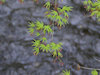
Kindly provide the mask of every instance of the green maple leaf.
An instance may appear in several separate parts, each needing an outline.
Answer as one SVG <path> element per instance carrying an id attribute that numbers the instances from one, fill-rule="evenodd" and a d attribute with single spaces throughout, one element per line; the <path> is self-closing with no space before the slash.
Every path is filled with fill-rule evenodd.
<path id="1" fill-rule="evenodd" d="M 56 44 L 53 42 L 49 45 L 51 45 L 51 49 L 54 51 L 56 51 L 62 48 L 62 46 L 61 48 L 62 43 Z"/>
<path id="2" fill-rule="evenodd" d="M 47 11 L 46 10 L 45 14 L 49 14 L 51 12 Z"/>
<path id="3" fill-rule="evenodd" d="M 57 52 L 55 51 L 51 54 L 53 54 L 53 57 L 57 57 Z"/>
<path id="4" fill-rule="evenodd" d="M 69 17 L 67 13 L 65 11 L 64 14 L 65 18 L 66 16 Z"/>
<path id="5" fill-rule="evenodd" d="M 52 43 L 50 43 L 52 51 L 53 50 L 54 50 L 56 45 L 53 41 Z"/>
<path id="6" fill-rule="evenodd" d="M 38 47 L 40 44 L 40 40 L 36 40 L 32 41 L 33 45 L 32 46 Z M 34 43 L 34 41 L 35 41 L 35 42 Z"/>
<path id="7" fill-rule="evenodd" d="M 63 69 L 63 74 L 66 75 L 70 75 L 70 71 L 66 70 L 65 72 Z"/>
<path id="8" fill-rule="evenodd" d="M 45 46 L 46 45 L 42 44 L 41 43 L 40 48 L 44 53 L 45 49 Z"/>
<path id="9" fill-rule="evenodd" d="M 51 45 L 47 44 L 44 49 L 45 49 L 46 52 L 50 51 L 50 46 Z"/>
<path id="10" fill-rule="evenodd" d="M 57 10 L 61 13 L 65 11 L 60 8 L 57 8 Z"/>
<path id="11" fill-rule="evenodd" d="M 58 21 L 58 25 L 61 27 L 63 24 L 63 22 L 62 21 Z"/>
<path id="12" fill-rule="evenodd" d="M 61 16 L 57 16 L 56 19 L 56 21 L 61 20 L 62 20 L 62 17 Z"/>
<path id="13" fill-rule="evenodd" d="M 38 47 L 34 47 L 33 51 L 34 49 L 34 53 L 36 56 L 39 52 L 39 48 Z"/>
<path id="14" fill-rule="evenodd" d="M 58 57 L 62 57 L 63 56 L 59 51 L 58 53 Z"/>
<path id="15" fill-rule="evenodd" d="M 52 15 L 58 16 L 58 15 L 57 11 L 53 10 L 51 12 Z"/>
<path id="16" fill-rule="evenodd" d="M 62 48 L 60 44 L 56 44 L 55 48 L 53 49 L 57 51 Z"/>
<path id="17" fill-rule="evenodd" d="M 49 1 L 45 3 L 47 4 L 43 5 L 47 7 L 45 8 L 48 8 L 49 11 L 50 7 L 50 2 Z"/>
<path id="18" fill-rule="evenodd" d="M 32 22 L 29 22 L 29 24 L 30 24 L 28 29 L 31 34 L 33 34 L 34 30 L 33 26 L 34 28 L 35 26 L 36 25 Z"/>
<path id="19" fill-rule="evenodd" d="M 45 35 L 46 31 L 49 32 L 47 33 L 53 32 L 51 28 L 50 29 L 50 25 L 46 25 L 48 26 L 44 26 L 44 30 L 43 31 Z"/>
<path id="20" fill-rule="evenodd" d="M 36 24 L 37 30 L 43 29 L 44 23 L 42 22 L 36 21 Z"/>
<path id="21" fill-rule="evenodd" d="M 96 70 L 92 70 L 91 74 L 94 75 L 98 75 L 98 72 Z"/>
<path id="22" fill-rule="evenodd" d="M 28 28 L 29 31 L 27 32 L 31 32 L 29 33 L 33 34 L 34 30 L 33 28 Z"/>
<path id="23" fill-rule="evenodd" d="M 41 40 L 44 42 L 47 42 L 47 38 L 43 37 Z"/>
<path id="24" fill-rule="evenodd" d="M 63 22 L 66 24 L 67 23 L 68 23 L 67 19 L 65 18 L 63 18 L 62 21 Z"/>
<path id="25" fill-rule="evenodd" d="M 56 15 L 52 15 L 51 18 L 53 21 L 56 17 Z"/>
<path id="26" fill-rule="evenodd" d="M 73 7 L 71 7 L 63 6 L 63 10 L 68 12 L 72 10 Z"/>
<path id="27" fill-rule="evenodd" d="M 50 51 L 50 45 L 48 43 L 47 45 L 41 44 L 40 46 L 40 50 L 41 48 L 43 52 L 46 51 L 46 52 Z"/>
<path id="28" fill-rule="evenodd" d="M 52 51 L 53 57 L 57 57 L 58 54 L 58 57 L 62 57 L 62 55 L 59 51 L 62 47 L 61 48 L 62 43 L 56 44 L 53 42 L 49 45 L 51 45 L 51 49 Z"/>
<path id="29" fill-rule="evenodd" d="M 33 22 L 29 22 L 30 25 L 28 26 L 32 28 L 36 26 L 35 25 Z"/>
<path id="30" fill-rule="evenodd" d="M 50 14 L 45 16 L 48 18 L 52 18 L 52 15 Z"/>
<path id="31" fill-rule="evenodd" d="M 93 16 L 99 12 L 97 11 L 93 11 L 91 14 L 91 16 Z"/>
<path id="32" fill-rule="evenodd" d="M 91 8 L 91 6 L 87 6 L 87 10 L 90 10 Z"/>

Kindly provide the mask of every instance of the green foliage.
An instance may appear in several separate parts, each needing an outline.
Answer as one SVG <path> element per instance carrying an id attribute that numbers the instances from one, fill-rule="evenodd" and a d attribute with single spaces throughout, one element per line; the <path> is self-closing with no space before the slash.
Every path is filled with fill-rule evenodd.
<path id="1" fill-rule="evenodd" d="M 85 4 L 83 5 L 87 5 L 87 8 L 85 8 L 89 11 L 91 11 L 91 16 L 97 15 L 96 16 L 99 22 L 100 20 L 100 0 L 98 0 L 94 2 L 93 2 L 90 0 L 82 2 Z"/>
<path id="2" fill-rule="evenodd" d="M 63 69 L 63 74 L 66 75 L 70 75 L 70 71 L 66 70 L 65 72 Z"/>
<path id="3" fill-rule="evenodd" d="M 55 44 L 57 43 L 52 42 L 48 44 L 47 43 L 47 38 L 45 36 L 41 36 L 40 39 L 32 41 L 33 45 L 32 46 L 34 47 L 33 51 L 34 49 L 34 54 L 37 55 L 40 51 L 40 50 L 44 52 L 50 52 L 53 56 L 54 57 L 58 57 L 56 56 L 61 57 L 62 57 L 62 54 L 58 51 L 63 48 L 61 46 L 63 45 L 61 43 Z M 32 33 L 35 34 L 37 37 L 41 35 L 45 35 L 47 32 L 48 34 L 53 32 L 53 31 L 50 26 L 51 25 L 44 25 L 44 23 L 39 21 L 34 22 L 36 23 L 30 22 L 29 25 L 30 23 L 28 30 L 29 28 L 29 31 L 32 35 Z M 40 30 L 41 30 L 41 31 L 40 32 Z M 34 32 L 35 33 L 33 33 L 33 32 Z M 34 41 L 35 41 L 35 42 L 34 43 Z M 40 43 L 40 41 L 41 41 L 41 42 Z"/>
<path id="4" fill-rule="evenodd" d="M 43 31 L 45 35 L 46 32 L 51 33 L 54 31 L 50 28 L 50 25 L 46 25 L 46 27 L 45 25 Z"/>
<path id="5" fill-rule="evenodd" d="M 35 25 L 33 22 L 29 22 L 30 25 L 28 26 L 32 28 L 36 26 Z"/>
<path id="6" fill-rule="evenodd" d="M 34 53 L 32 54 L 37 55 L 39 52 L 39 47 L 34 47 L 33 51 L 34 49 Z"/>
<path id="7" fill-rule="evenodd" d="M 32 35 L 34 31 L 34 29 L 32 28 L 28 28 L 29 31 Z"/>
<path id="8" fill-rule="evenodd" d="M 35 42 L 32 41 L 33 45 L 31 45 L 35 48 L 33 49 L 34 51 L 34 55 L 37 55 L 39 52 L 40 40 L 34 40 Z"/>
<path id="9" fill-rule="evenodd" d="M 49 10 L 50 8 L 50 2 L 48 2 L 50 1 L 46 2 L 44 6 Z"/>
<path id="10" fill-rule="evenodd" d="M 47 12 L 45 12 L 47 18 L 51 19 L 52 21 L 57 22 L 57 25 L 61 27 L 62 25 L 63 27 L 63 25 L 68 23 L 68 19 L 69 17 L 67 12 L 71 11 L 73 7 L 69 7 L 65 6 L 62 8 L 57 8 L 57 12 L 56 10 L 51 10 Z"/>
<path id="11" fill-rule="evenodd" d="M 83 2 L 86 6 L 87 4 L 90 5 L 94 3 L 90 0 L 86 1 L 86 0 Z"/>
<path id="12" fill-rule="evenodd" d="M 91 74 L 94 75 L 98 75 L 98 73 L 95 69 L 93 70 L 92 70 Z"/>
<path id="13" fill-rule="evenodd" d="M 53 16 L 58 16 L 58 15 L 57 11 L 53 10 L 51 10 L 51 14 L 55 15 Z"/>
<path id="14" fill-rule="evenodd" d="M 50 51 L 50 45 L 49 44 L 41 46 L 44 53 L 45 50 L 46 52 Z"/>
<path id="15" fill-rule="evenodd" d="M 52 25 L 44 25 L 44 23 L 39 21 L 34 22 L 36 23 L 31 22 L 28 24 L 30 24 L 28 29 L 31 34 L 35 34 L 36 37 L 39 37 L 38 40 L 36 40 L 32 41 L 33 45 L 31 46 L 35 47 L 33 49 L 34 53 L 32 54 L 36 55 L 40 53 L 40 49 L 42 52 L 50 53 L 54 56 L 52 57 L 56 57 L 56 59 L 58 59 L 61 63 L 62 66 L 64 64 L 61 60 L 60 58 L 64 56 L 61 54 L 62 47 L 62 43 L 59 43 L 57 44 L 53 42 L 48 43 L 48 41 L 46 37 L 47 35 L 51 33 L 53 38 L 53 34 L 54 30 L 55 29 L 52 29 Z M 54 28 L 54 25 L 60 26 L 60 27 L 63 26 L 63 25 L 68 23 L 68 19 L 69 17 L 68 13 L 73 10 L 71 9 L 74 7 L 64 6 L 61 8 L 59 8 L 56 4 L 57 0 L 55 0 L 55 2 L 54 9 L 52 10 L 50 10 L 51 5 L 52 5 L 49 1 L 45 3 L 45 4 L 44 6 L 49 10 L 45 12 L 47 18 L 50 19 L 51 22 L 53 22 L 53 25 L 54 23 L 53 28 Z M 85 8 L 89 11 L 91 11 L 91 16 L 97 15 L 96 16 L 99 22 L 100 20 L 100 0 L 98 0 L 94 2 L 93 2 L 90 0 L 86 1 L 84 1 L 84 5 L 87 5 L 87 8 Z M 62 72 L 64 73 L 62 74 L 66 75 L 70 75 L 70 71 L 66 70 Z M 93 75 L 98 75 L 98 72 L 95 70 L 94 70 L 90 73 Z M 38 2 L 38 0 L 35 1 Z"/>
<path id="16" fill-rule="evenodd" d="M 56 56 L 61 57 L 62 57 L 62 54 L 58 51 L 61 49 L 62 49 L 60 42 L 59 44 L 56 44 L 53 42 L 49 44 L 45 45 L 46 44 L 41 44 L 39 40 L 35 40 L 35 43 L 34 41 L 32 47 L 33 45 L 35 47 L 34 51 L 35 49 L 35 53 L 40 51 L 38 51 L 39 47 L 43 52 L 50 52 L 53 56 L 54 57 L 58 57 Z M 37 50 L 37 48 L 38 48 L 38 49 Z"/>
<path id="17" fill-rule="evenodd" d="M 44 23 L 39 21 L 34 22 L 36 23 L 31 22 L 28 24 L 30 24 L 28 29 L 31 34 L 35 33 L 33 32 L 36 31 L 35 35 L 38 36 L 40 36 L 40 32 L 38 31 L 42 30 L 42 33 L 43 31 L 45 35 L 47 31 L 47 33 L 52 33 L 53 31 L 50 26 L 51 25 L 44 25 Z"/>
<path id="18" fill-rule="evenodd" d="M 44 5 L 48 10 L 49 11 L 45 12 L 47 18 L 51 20 L 53 23 L 53 25 L 45 25 L 43 22 L 38 21 L 34 22 L 30 22 L 29 24 L 29 28 L 28 29 L 30 33 L 36 35 L 34 36 L 38 37 L 38 40 L 36 40 L 32 41 L 33 45 L 31 46 L 35 47 L 33 49 L 35 55 L 39 54 L 40 50 L 43 52 L 50 53 L 54 56 L 52 57 L 55 57 L 60 60 L 61 63 L 61 61 L 60 58 L 64 56 L 61 54 L 62 47 L 62 43 L 59 43 L 57 44 L 53 42 L 48 43 L 48 41 L 46 37 L 48 34 L 52 34 L 51 38 L 52 37 L 53 37 L 54 28 L 53 30 L 52 27 L 53 26 L 53 29 L 56 22 L 58 27 L 59 25 L 60 27 L 63 26 L 63 25 L 68 23 L 68 17 L 69 19 L 68 12 L 70 12 L 72 9 L 72 7 L 70 7 L 64 6 L 63 8 L 59 8 L 57 5 L 56 7 L 57 1 L 55 0 L 55 4 L 54 2 L 55 6 L 54 4 L 54 8 L 53 10 L 50 10 L 51 4 L 52 6 L 53 4 L 50 3 L 49 1 L 44 4 L 46 5 Z M 38 3 L 38 0 L 35 1 Z"/>
<path id="19" fill-rule="evenodd" d="M 31 46 L 39 47 L 40 45 L 40 40 L 34 40 L 35 42 L 32 41 L 33 45 Z"/>
<path id="20" fill-rule="evenodd" d="M 58 57 L 62 57 L 64 56 L 60 53 L 62 52 L 58 52 Z"/>
<path id="21" fill-rule="evenodd" d="M 66 70 L 64 71 L 63 69 L 63 75 L 70 75 L 70 71 Z M 98 73 L 95 69 L 91 71 L 91 74 L 94 75 L 98 75 Z"/>
<path id="22" fill-rule="evenodd" d="M 57 44 L 53 42 L 50 43 L 51 47 L 50 46 L 51 50 L 51 51 L 53 55 L 53 57 L 58 57 L 56 56 L 61 57 L 62 57 L 62 54 L 58 51 L 63 48 L 61 47 L 62 45 L 62 43 L 59 43 Z"/>
<path id="23" fill-rule="evenodd" d="M 35 29 L 39 30 L 43 29 L 44 23 L 42 22 L 36 21 L 36 26 L 37 28 Z"/>
<path id="24" fill-rule="evenodd" d="M 44 53 L 45 49 L 45 46 L 46 45 L 42 44 L 41 43 L 40 48 Z"/>
<path id="25" fill-rule="evenodd" d="M 67 6 L 63 6 L 63 8 L 61 9 L 64 13 L 65 11 L 70 12 L 71 11 L 73 7 L 68 6 L 70 7 Z"/>
<path id="26" fill-rule="evenodd" d="M 43 52 L 50 52 L 53 56 L 54 57 L 58 57 L 56 56 L 61 57 L 62 57 L 62 55 L 59 51 L 59 49 L 61 49 L 62 48 L 60 43 L 58 44 L 56 44 L 53 42 L 49 44 L 45 45 L 46 44 L 41 44 L 39 40 L 35 40 L 35 43 L 34 41 L 32 46 L 34 46 L 34 50 L 35 52 L 34 53 L 38 54 L 40 48 Z"/>
<path id="27" fill-rule="evenodd" d="M 47 44 L 47 39 L 44 37 L 43 36 L 41 40 L 43 41 L 41 42 L 46 42 Z"/>
<path id="28" fill-rule="evenodd" d="M 34 30 L 35 24 L 33 22 L 29 22 L 29 24 L 30 24 L 28 29 L 31 34 L 35 33 L 34 32 Z"/>
<path id="29" fill-rule="evenodd" d="M 61 49 L 62 47 L 61 48 L 62 43 L 57 44 L 53 42 L 51 44 L 50 42 L 51 48 L 51 49 L 55 51 Z"/>

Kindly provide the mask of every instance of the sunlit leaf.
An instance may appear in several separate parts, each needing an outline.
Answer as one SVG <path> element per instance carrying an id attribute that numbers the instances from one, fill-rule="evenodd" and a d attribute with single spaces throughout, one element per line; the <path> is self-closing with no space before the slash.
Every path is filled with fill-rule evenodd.
<path id="1" fill-rule="evenodd" d="M 94 75 L 98 75 L 98 72 L 96 70 L 92 70 L 91 74 Z"/>

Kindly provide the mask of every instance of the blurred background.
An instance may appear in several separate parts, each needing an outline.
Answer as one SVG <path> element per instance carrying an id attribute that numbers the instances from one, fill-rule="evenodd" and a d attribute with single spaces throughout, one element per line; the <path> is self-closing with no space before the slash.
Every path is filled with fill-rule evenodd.
<path id="1" fill-rule="evenodd" d="M 72 12 L 70 13 L 69 14 L 69 24 L 68 24 L 60 30 L 56 29 L 55 28 L 54 38 L 54 42 L 62 42 L 63 44 L 63 50 L 62 52 L 63 56 L 62 61 L 64 62 L 64 66 L 60 66 L 59 63 L 53 63 L 53 59 L 49 54 L 41 53 L 37 56 L 34 56 L 33 54 L 33 50 L 32 43 L 31 43 L 33 39 L 30 35 L 27 28 L 28 28 L 28 22 L 33 21 L 39 20 L 44 22 L 44 23 L 48 24 L 49 22 L 45 17 L 45 16 L 44 12 L 48 10 L 46 8 L 42 8 L 45 2 L 46 1 L 40 0 L 38 5 L 31 0 L 25 0 L 22 4 L 17 1 L 19 0 L 5 0 L 7 1 L 4 4 L 0 4 L 0 75 L 62 75 L 62 70 L 63 70 L 67 69 L 71 71 L 71 75 L 91 75 L 91 70 L 80 69 L 78 72 L 77 68 L 77 64 L 79 64 L 82 66 L 94 68 L 100 68 L 100 23 L 96 21 L 96 18 L 94 17 L 89 17 L 90 13 L 86 11 L 83 5 L 82 0 L 63 0 L 63 2 L 61 2 L 59 1 L 60 6 L 66 5 L 67 6 L 72 6 L 74 7 Z M 48 40 L 50 39 L 49 37 Z"/>

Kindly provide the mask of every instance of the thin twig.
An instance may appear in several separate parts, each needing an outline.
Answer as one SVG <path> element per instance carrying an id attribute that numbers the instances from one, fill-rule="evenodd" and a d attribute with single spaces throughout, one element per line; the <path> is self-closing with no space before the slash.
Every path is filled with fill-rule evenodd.
<path id="1" fill-rule="evenodd" d="M 91 68 L 80 66 L 80 68 L 84 69 L 93 70 L 94 69 L 100 71 L 100 69 L 92 68 Z"/>
<path id="2" fill-rule="evenodd" d="M 100 60 L 96 58 L 93 58 L 97 61 L 100 62 Z"/>
<path id="3" fill-rule="evenodd" d="M 82 69 L 93 70 L 94 69 L 100 71 L 100 69 L 92 68 L 80 66 L 79 63 L 77 66 L 78 70 Z"/>

